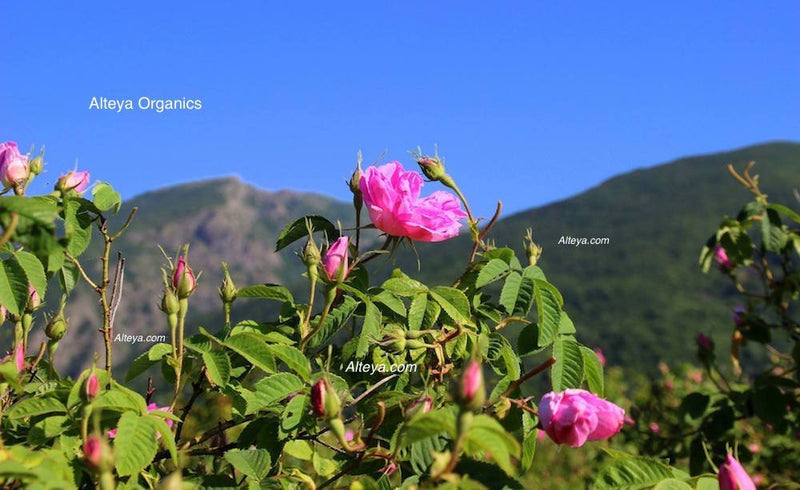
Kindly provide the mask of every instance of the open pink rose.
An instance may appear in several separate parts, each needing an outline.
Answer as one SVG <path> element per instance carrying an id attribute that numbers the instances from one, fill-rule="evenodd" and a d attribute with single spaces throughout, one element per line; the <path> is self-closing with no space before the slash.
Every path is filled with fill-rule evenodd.
<path id="1" fill-rule="evenodd" d="M 623 409 L 612 403 L 602 399 L 587 391 L 579 389 L 569 389 L 559 393 L 551 392 L 543 396 L 539 406 L 539 415 L 542 426 L 551 439 L 558 444 L 566 444 L 572 447 L 581 447 L 585 442 L 608 439 L 617 433 L 623 426 L 625 413 Z"/>
<path id="2" fill-rule="evenodd" d="M 457 236 L 462 225 L 459 221 L 467 216 L 457 198 L 451 193 L 444 191 L 438 191 L 424 198 L 419 198 L 423 180 L 417 172 L 405 171 L 400 162 L 391 162 L 378 167 L 368 167 L 360 179 L 360 188 L 372 222 L 379 229 L 392 236 L 407 237 L 413 240 L 425 242 L 438 242 Z"/>
<path id="3" fill-rule="evenodd" d="M 348 237 L 342 236 L 331 244 L 322 260 L 323 267 L 329 280 L 334 281 L 338 279 L 344 280 L 349 272 L 348 265 L 349 241 Z M 340 268 L 344 268 L 340 278 L 339 276 Z"/>
<path id="4" fill-rule="evenodd" d="M 5 188 L 11 187 L 28 179 L 29 171 L 29 164 L 27 156 L 20 153 L 15 142 L 5 142 L 0 145 L 0 180 Z"/>
<path id="5" fill-rule="evenodd" d="M 728 454 L 725 462 L 719 467 L 718 480 L 720 490 L 756 490 L 755 484 L 741 464 L 730 454 Z"/>

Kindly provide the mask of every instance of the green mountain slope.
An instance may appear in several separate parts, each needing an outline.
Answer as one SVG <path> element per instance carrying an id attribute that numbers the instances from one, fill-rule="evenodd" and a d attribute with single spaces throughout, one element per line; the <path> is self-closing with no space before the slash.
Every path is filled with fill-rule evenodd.
<path id="1" fill-rule="evenodd" d="M 773 199 L 797 206 L 791 190 L 800 185 L 800 144 L 772 143 L 721 153 L 692 157 L 620 175 L 572 198 L 503 218 L 492 233 L 497 244 L 520 248 L 526 227 L 533 227 L 535 240 L 545 248 L 541 263 L 551 281 L 563 291 L 567 308 L 586 344 L 603 347 L 610 362 L 644 370 L 654 370 L 658 360 L 673 361 L 693 358 L 696 332 L 728 332 L 733 292 L 718 274 L 703 275 L 696 266 L 700 248 L 725 214 L 734 215 L 749 197 L 729 176 L 724 165 L 756 161 L 763 187 Z M 291 250 L 273 253 L 276 235 L 287 222 L 306 214 L 322 214 L 352 225 L 352 206 L 319 195 L 290 192 L 265 192 L 231 178 L 188 184 L 145 194 L 127 203 L 120 216 L 134 205 L 140 208 L 130 232 L 117 243 L 127 259 L 124 298 L 117 319 L 116 332 L 134 335 L 167 334 L 166 322 L 157 307 L 161 292 L 159 268 L 165 261 L 158 247 L 159 243 L 172 255 L 182 243 L 191 242 L 190 258 L 194 271 L 203 271 L 199 288 L 192 300 L 194 312 L 189 324 L 216 327 L 221 319 L 216 289 L 221 278 L 220 261 L 227 260 L 238 286 L 261 282 L 285 282 L 303 298 L 302 266 Z M 68 311 L 72 324 L 68 342 L 62 342 L 60 363 L 74 373 L 90 364 L 92 351 L 102 352 L 95 297 L 83 286 Z M 450 283 L 463 269 L 469 249 L 468 238 L 463 236 L 444 244 L 418 244 L 423 269 L 415 274 L 432 283 Z M 387 275 L 395 265 L 415 272 L 417 260 L 409 250 L 401 250 L 389 262 L 382 258 L 374 261 L 378 275 Z M 150 344 L 115 343 L 115 369 L 125 371 L 133 357 L 145 351 Z M 267 319 L 272 304 L 252 300 L 235 303 L 235 317 Z M 558 244 L 561 237 L 609 237 L 610 244 L 578 247 Z M 85 261 L 98 257 L 97 243 L 93 244 Z"/>

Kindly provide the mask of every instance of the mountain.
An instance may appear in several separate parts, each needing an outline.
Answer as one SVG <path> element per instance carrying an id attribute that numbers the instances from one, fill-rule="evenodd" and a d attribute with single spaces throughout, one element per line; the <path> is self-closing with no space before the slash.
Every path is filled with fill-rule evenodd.
<path id="1" fill-rule="evenodd" d="M 533 226 L 535 240 L 545 249 L 540 264 L 565 297 L 565 305 L 585 343 L 602 347 L 612 363 L 652 371 L 659 360 L 671 362 L 693 358 L 695 333 L 702 331 L 713 333 L 730 332 L 733 290 L 719 274 L 701 274 L 696 262 L 701 248 L 724 214 L 735 215 L 749 196 L 728 174 L 724 165 L 756 161 L 763 188 L 776 201 L 797 205 L 791 191 L 800 184 L 800 144 L 770 143 L 727 152 L 686 158 L 617 176 L 577 196 L 506 217 L 498 222 L 491 236 L 498 245 L 512 245 L 520 251 L 525 229 Z M 133 205 L 140 208 L 128 233 L 114 245 L 127 259 L 124 293 L 115 331 L 131 335 L 168 334 L 166 323 L 157 306 L 162 291 L 160 267 L 166 262 L 157 245 L 173 255 L 181 244 L 191 242 L 190 257 L 194 271 L 204 271 L 192 300 L 193 313 L 188 325 L 205 325 L 217 330 L 221 318 L 216 290 L 221 279 L 220 263 L 225 259 L 238 286 L 264 282 L 283 282 L 304 298 L 303 266 L 291 250 L 273 252 L 276 236 L 284 225 L 305 214 L 321 214 L 352 227 L 352 205 L 318 195 L 287 191 L 269 192 L 254 188 L 233 177 L 188 184 L 144 194 L 127 203 L 117 219 L 117 226 Z M 418 244 L 422 267 L 416 274 L 416 257 L 406 249 L 397 252 L 392 259 L 376 259 L 378 274 L 387 274 L 397 265 L 431 283 L 449 283 L 463 270 L 469 250 L 469 238 L 462 236 L 445 244 Z M 102 350 L 95 297 L 84 285 L 76 291 L 68 312 L 72 329 L 59 351 L 60 364 L 73 374 L 91 363 L 88 353 Z M 271 303 L 245 299 L 234 304 L 235 318 L 269 318 Z M 133 357 L 145 351 L 150 344 L 115 343 L 115 367 L 119 373 L 125 371 Z M 609 237 L 608 245 L 580 246 L 558 244 L 562 237 Z M 89 264 L 99 257 L 99 246 L 95 242 L 83 260 Z"/>

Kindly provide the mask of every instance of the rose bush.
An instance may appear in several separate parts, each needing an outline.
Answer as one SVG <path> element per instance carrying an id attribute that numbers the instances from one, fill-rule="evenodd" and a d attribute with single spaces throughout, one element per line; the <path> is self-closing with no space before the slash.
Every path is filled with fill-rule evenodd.
<path id="1" fill-rule="evenodd" d="M 169 342 L 155 344 L 129 366 L 114 365 L 111 335 L 123 285 L 124 262 L 109 268 L 113 243 L 133 221 L 135 209 L 117 229 L 108 220 L 120 210 L 120 197 L 107 182 L 94 182 L 89 199 L 88 173 L 75 170 L 61 178 L 50 196 L 27 196 L 27 186 L 41 169 L 43 156 L 30 161 L 10 143 L 3 145 L 3 184 L 15 194 L 0 197 L 1 252 L 0 295 L 7 327 L 13 330 L 9 357 L 0 363 L 0 480 L 8 488 L 169 488 L 196 487 L 305 488 L 523 488 L 542 433 L 553 443 L 606 451 L 604 466 L 593 475 L 596 488 L 682 488 L 717 481 L 713 473 L 689 475 L 660 461 L 609 448 L 605 442 L 623 428 L 624 410 L 605 397 L 603 361 L 593 349 L 580 344 L 564 298 L 537 264 L 543 250 L 528 233 L 523 263 L 511 248 L 494 246 L 488 237 L 501 209 L 482 228 L 439 156 L 416 155 L 420 170 L 433 184 L 448 187 L 421 198 L 422 176 L 395 162 L 356 171 L 350 180 L 357 227 L 344 231 L 322 216 L 299 217 L 276 236 L 277 250 L 298 246 L 309 293 L 300 299 L 283 285 L 263 283 L 238 288 L 226 267 L 219 291 L 225 322 L 205 327 L 186 325 L 194 291 L 207 286 L 191 268 L 188 245 L 164 265 L 161 308 L 170 333 Z M 457 235 L 465 223 L 474 244 L 463 273 L 446 286 L 427 286 L 399 269 L 386 278 L 370 274 L 367 267 L 404 242 L 439 242 Z M 62 309 L 78 279 L 87 283 L 97 293 L 105 351 L 75 380 L 60 376 L 52 365 L 59 343 L 71 333 Z M 230 315 L 235 302 L 273 301 L 281 306 L 277 315 L 233 323 Z M 150 388 L 141 394 L 118 380 L 123 369 L 125 384 L 158 366 L 158 386 L 171 386 L 169 399 L 157 404 Z M 84 253 L 94 233 L 102 237 L 100 275 L 89 275 Z M 410 370 L 378 376 L 344 368 L 353 361 L 383 366 L 414 366 Z M 206 406 L 224 399 L 228 409 L 211 428 L 194 424 Z M 374 227 L 386 235 L 382 248 L 362 250 L 361 230 Z M 505 337 L 503 329 L 512 323 L 525 326 L 516 346 Z M 44 329 L 48 340 L 38 347 L 29 344 L 31 330 Z M 530 395 L 534 377 L 547 375 L 549 388 Z M 47 308 L 46 295 L 61 296 L 57 309 L 41 314 Z M 742 479 L 738 468 L 729 466 L 720 475 Z M 366 207 L 372 225 L 360 226 L 361 207 Z M 729 254 L 734 269 L 739 255 Z"/>

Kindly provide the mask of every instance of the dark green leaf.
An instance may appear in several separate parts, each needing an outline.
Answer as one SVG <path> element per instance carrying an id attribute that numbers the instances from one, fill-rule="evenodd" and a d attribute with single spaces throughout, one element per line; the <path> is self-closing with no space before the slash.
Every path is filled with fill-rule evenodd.
<path id="1" fill-rule="evenodd" d="M 322 216 L 310 215 L 298 219 L 283 229 L 278 236 L 276 246 L 276 251 L 280 250 L 294 242 L 309 235 L 309 225 L 313 233 L 321 231 L 325 233 L 328 239 L 332 241 L 338 239 L 339 233 L 335 225 Z"/>

